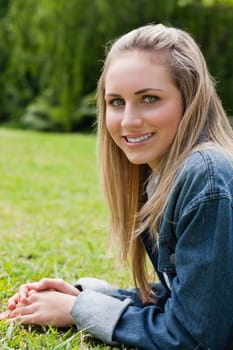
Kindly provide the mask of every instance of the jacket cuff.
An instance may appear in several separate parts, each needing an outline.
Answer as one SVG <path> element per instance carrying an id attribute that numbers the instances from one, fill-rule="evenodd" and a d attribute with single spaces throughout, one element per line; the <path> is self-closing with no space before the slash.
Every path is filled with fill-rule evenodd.
<path id="1" fill-rule="evenodd" d="M 86 290 L 80 293 L 75 302 L 73 306 L 71 311 L 71 315 L 76 325 L 78 330 L 84 330 L 106 343 L 114 345 L 116 343 L 112 341 L 113 333 L 117 323 L 120 317 L 124 311 L 132 301 L 130 298 L 124 299 L 123 301 L 95 291 L 86 289 Z"/>
<path id="2" fill-rule="evenodd" d="M 94 278 L 90 278 L 86 277 L 88 278 L 81 278 L 73 285 L 77 288 L 82 291 L 86 290 L 87 289 L 93 290 L 104 294 L 111 295 L 114 293 L 115 289 L 108 283 L 106 281 Z"/>

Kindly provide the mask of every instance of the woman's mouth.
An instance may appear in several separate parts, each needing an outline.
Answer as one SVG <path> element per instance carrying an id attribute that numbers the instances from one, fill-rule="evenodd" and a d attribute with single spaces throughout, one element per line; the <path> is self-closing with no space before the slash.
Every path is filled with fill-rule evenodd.
<path id="1" fill-rule="evenodd" d="M 131 137 L 125 136 L 126 141 L 129 143 L 139 143 L 146 140 L 150 139 L 153 135 L 153 133 L 147 133 L 149 134 L 145 134 L 141 136 L 135 137 Z"/>

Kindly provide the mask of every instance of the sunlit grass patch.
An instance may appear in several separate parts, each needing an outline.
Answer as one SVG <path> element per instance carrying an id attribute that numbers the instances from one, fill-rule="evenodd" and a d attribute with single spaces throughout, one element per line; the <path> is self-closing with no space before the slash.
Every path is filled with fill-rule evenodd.
<path id="1" fill-rule="evenodd" d="M 130 279 L 128 274 L 115 265 L 115 251 L 110 255 L 108 251 L 107 221 L 108 215 L 100 189 L 96 157 L 96 139 L 94 135 L 66 134 L 48 134 L 0 129 L 0 174 L 1 178 L 0 193 L 0 245 L 1 253 L 0 276 L 0 289 L 1 311 L 5 310 L 7 299 L 17 291 L 18 286 L 26 281 L 34 281 L 44 277 L 60 277 L 71 283 L 84 276 L 91 276 L 108 280 L 112 284 L 127 288 L 130 284 Z M 94 342 L 83 333 L 78 333 L 74 326 L 69 330 L 57 330 L 51 327 L 43 328 L 30 326 L 24 327 L 22 325 L 8 326 L 0 322 L 0 349 L 28 349 L 110 349 L 110 347 Z"/>

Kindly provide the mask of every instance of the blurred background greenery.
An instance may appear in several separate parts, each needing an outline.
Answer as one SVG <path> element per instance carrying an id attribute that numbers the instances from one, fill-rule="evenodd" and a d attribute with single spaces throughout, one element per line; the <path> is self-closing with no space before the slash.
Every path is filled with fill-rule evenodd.
<path id="1" fill-rule="evenodd" d="M 218 90 L 228 115 L 233 116 L 233 101 L 232 97 L 233 79 L 233 0 L 81 0 L 0 0 L 0 125 L 38 130 L 66 132 L 94 130 L 95 114 L 95 89 L 104 56 L 104 45 L 114 38 L 138 26 L 153 22 L 161 22 L 165 24 L 177 26 L 189 31 L 198 42 L 207 60 L 210 71 L 216 80 Z"/>

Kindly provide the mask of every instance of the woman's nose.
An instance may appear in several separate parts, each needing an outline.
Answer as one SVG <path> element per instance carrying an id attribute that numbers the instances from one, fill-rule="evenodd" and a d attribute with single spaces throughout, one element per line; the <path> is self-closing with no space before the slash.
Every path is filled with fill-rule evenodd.
<path id="1" fill-rule="evenodd" d="M 128 107 L 126 106 L 124 110 L 121 123 L 121 127 L 124 128 L 137 127 L 141 127 L 143 122 L 142 118 L 139 112 L 136 108 Z"/>

